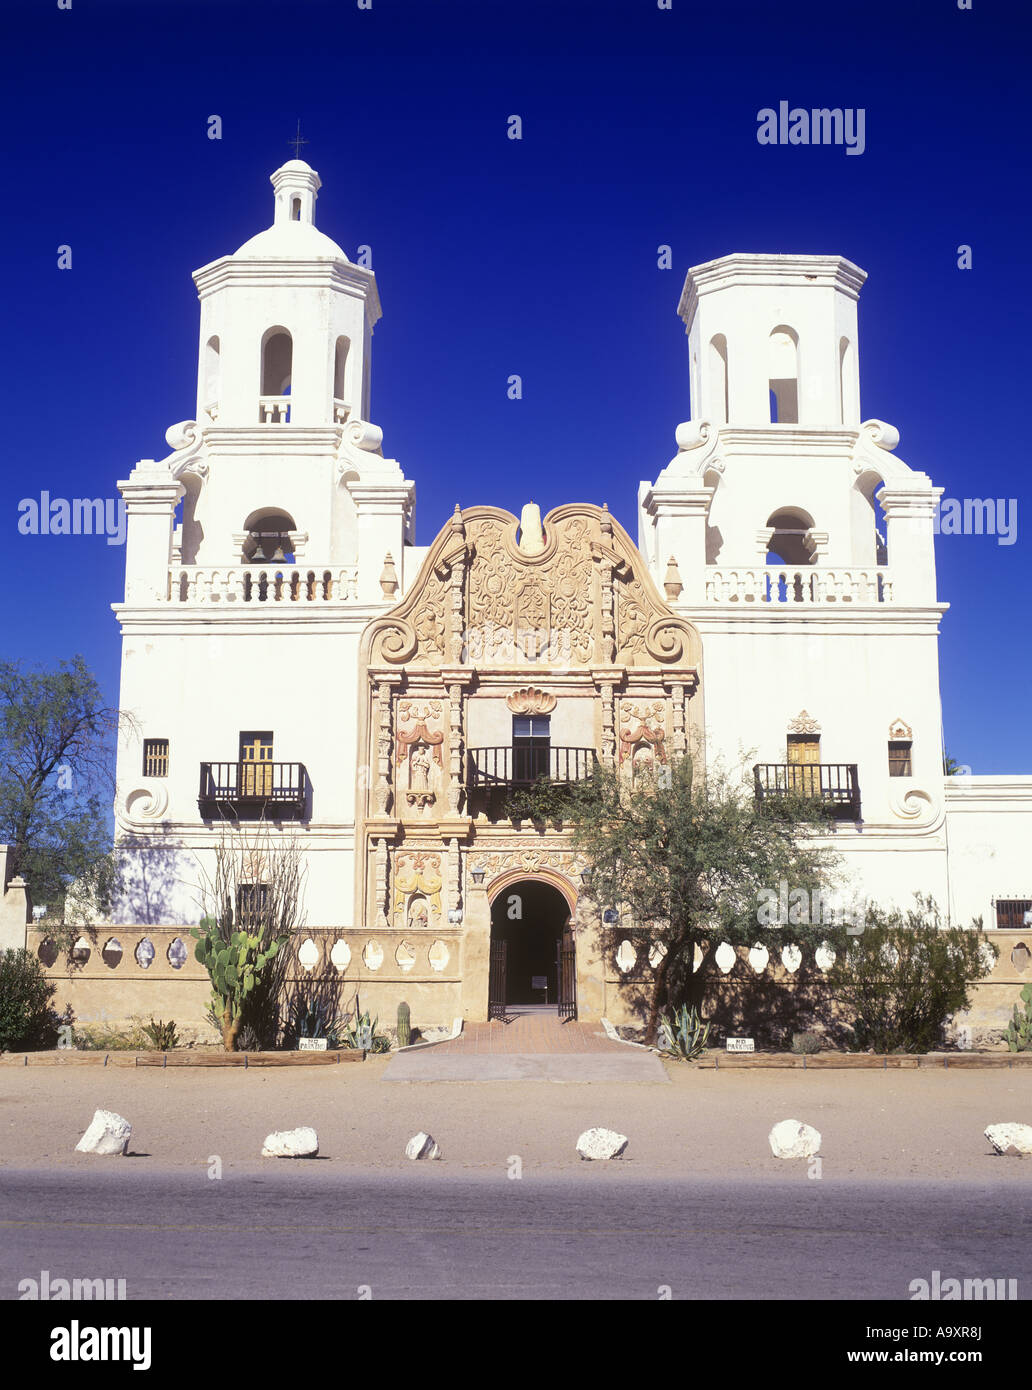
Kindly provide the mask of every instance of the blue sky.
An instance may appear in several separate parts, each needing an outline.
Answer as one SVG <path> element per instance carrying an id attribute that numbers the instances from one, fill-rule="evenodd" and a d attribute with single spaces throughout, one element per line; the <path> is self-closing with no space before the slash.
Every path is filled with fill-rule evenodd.
<path id="1" fill-rule="evenodd" d="M 1026 518 L 1032 523 L 1025 430 L 1031 365 L 1027 320 L 1029 12 L 1020 4 L 941 0 L 704 5 L 677 0 L 664 12 L 652 0 L 452 3 L 332 0 L 94 3 L 8 0 L 0 98 L 5 133 L 6 465 L 0 473 L 0 512 L 11 549 L 2 596 L 4 655 L 50 664 L 81 650 L 115 702 L 120 648 L 110 603 L 120 598 L 124 550 L 98 537 L 19 536 L 18 501 L 29 496 L 110 496 L 138 458 L 166 455 L 165 428 L 193 414 L 198 317 L 190 271 L 236 248 L 272 220 L 271 171 L 288 157 L 297 119 L 323 182 L 316 221 L 348 250 L 370 244 L 385 314 L 374 335 L 373 416 L 418 491 L 418 541 L 429 542 L 455 505 L 605 502 L 634 536 L 637 481 L 654 477 L 675 452 L 673 428 L 689 416 L 687 340 L 675 311 L 687 267 L 733 251 L 845 254 L 869 272 L 860 305 L 861 412 L 899 427 L 901 456 L 955 496 L 1017 498 L 1017 544 L 1002 547 L 990 535 L 939 538 L 939 595 L 952 606 L 943 623 L 942 682 L 947 749 L 976 772 L 1032 772 Z M 756 113 L 784 98 L 793 105 L 865 108 L 867 149 L 759 146 Z M 523 117 L 523 141 L 505 138 L 511 113 Z M 507 400 L 506 379 L 521 374 L 524 399 Z M 657 269 L 658 245 L 672 246 L 673 269 Z M 957 269 L 958 245 L 972 246 L 973 269 Z M 56 269 L 60 244 L 72 246 L 72 270 Z M 211 113 L 222 117 L 223 140 L 206 138 Z"/>

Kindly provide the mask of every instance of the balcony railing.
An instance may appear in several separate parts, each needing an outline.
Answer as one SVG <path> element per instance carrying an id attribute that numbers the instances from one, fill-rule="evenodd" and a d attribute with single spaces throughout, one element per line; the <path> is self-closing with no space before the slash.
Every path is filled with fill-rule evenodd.
<path id="1" fill-rule="evenodd" d="M 467 788 L 498 788 L 530 786 L 540 777 L 546 777 L 555 782 L 566 783 L 582 780 L 590 776 L 597 762 L 597 754 L 592 747 L 522 747 L 502 746 L 469 749 L 467 753 Z"/>
<path id="2" fill-rule="evenodd" d="M 304 815 L 309 787 L 308 775 L 304 764 L 246 761 L 201 763 L 200 768 L 200 785 L 198 803 L 203 816 L 207 819 L 217 812 L 228 812 L 239 819 L 260 819 L 267 815 L 275 819 L 296 819 Z"/>
<path id="3" fill-rule="evenodd" d="M 885 567 L 852 568 L 771 565 L 767 566 L 708 566 L 706 570 L 706 601 L 712 603 L 767 604 L 773 605 L 876 604 L 892 602 L 892 581 Z"/>
<path id="4" fill-rule="evenodd" d="M 806 797 L 819 799 L 833 819 L 859 820 L 861 816 L 860 791 L 856 764 L 787 764 L 755 764 L 754 769 L 755 793 L 759 801 Z"/>
<path id="5" fill-rule="evenodd" d="M 289 423 L 291 397 L 288 395 L 259 396 L 259 423 Z"/>
<path id="6" fill-rule="evenodd" d="M 326 603 L 337 604 L 354 601 L 357 595 L 357 566 L 294 565 L 266 563 L 257 565 L 193 566 L 173 566 L 170 572 L 170 601 L 174 603 L 207 604 L 224 603 Z"/>

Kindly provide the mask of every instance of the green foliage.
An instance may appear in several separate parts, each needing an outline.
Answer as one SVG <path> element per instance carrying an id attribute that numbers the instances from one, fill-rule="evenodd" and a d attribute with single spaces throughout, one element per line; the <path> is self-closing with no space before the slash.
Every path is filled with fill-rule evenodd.
<path id="1" fill-rule="evenodd" d="M 167 1023 L 159 1020 L 156 1024 L 152 1017 L 149 1024 L 145 1026 L 143 1031 L 152 1042 L 157 1050 L 163 1051 L 174 1050 L 179 1043 L 174 1020 Z"/>
<path id="2" fill-rule="evenodd" d="M 544 780 L 508 803 L 533 820 L 559 820 L 570 829 L 574 849 L 592 871 L 590 896 L 600 910 L 611 908 L 619 914 L 621 935 L 630 929 L 647 931 L 650 942 L 666 948 L 643 1006 L 648 1010 L 646 1040 L 655 1040 L 660 1007 L 687 1002 L 700 1006 L 713 969 L 713 946 L 722 941 L 749 947 L 761 940 L 774 955 L 790 943 L 813 949 L 825 938 L 836 941 L 836 931 L 823 924 L 761 925 L 757 915 L 761 891 L 776 892 L 781 880 L 809 895 L 834 887 L 837 856 L 815 842 L 827 822 L 827 809 L 814 797 L 756 799 L 750 768 L 728 770 L 716 757 L 701 771 L 691 756 L 682 756 L 652 773 L 633 777 L 601 765 L 584 781 L 559 787 Z M 696 946 L 707 952 L 697 972 L 693 967 Z"/>
<path id="3" fill-rule="evenodd" d="M 398 1007 L 397 1014 L 397 1040 L 399 1048 L 410 1046 L 411 1036 L 411 1030 L 410 1007 L 406 1002 L 401 1002 Z"/>
<path id="4" fill-rule="evenodd" d="M 355 1050 L 363 1048 L 373 1053 L 383 1053 L 389 1051 L 391 1046 L 390 1038 L 385 1034 L 377 1033 L 378 1019 L 371 1019 L 369 1011 L 349 1017 L 342 1030 L 340 1044 L 342 1048 Z M 363 1041 L 364 1037 L 370 1039 L 366 1046 Z"/>
<path id="5" fill-rule="evenodd" d="M 970 985 L 990 973 L 998 951 L 977 929 L 943 928 L 934 900 L 915 894 L 915 907 L 905 913 L 868 908 L 868 926 L 837 958 L 828 975 L 829 984 L 838 1001 L 847 1007 L 852 1020 L 854 1050 L 925 1053 L 942 1045 L 945 1025 L 951 1016 L 970 1007 Z"/>
<path id="6" fill-rule="evenodd" d="M 1004 1037 L 1011 1052 L 1032 1051 L 1032 984 L 1027 984 L 1022 989 L 1020 997 L 1025 1006 L 1022 1012 L 1015 1003 L 1012 1017 L 1005 1032 Z"/>
<path id="7" fill-rule="evenodd" d="M 39 1049 L 50 1048 L 56 1044 L 58 1019 L 50 1003 L 56 988 L 47 977 L 39 960 L 26 950 L 9 949 L 0 954 L 0 1051 Z"/>
<path id="8" fill-rule="evenodd" d="M 46 905 L 48 930 L 66 950 L 75 938 L 74 926 L 63 930 L 62 923 L 95 919 L 107 910 L 118 883 L 107 825 L 113 787 L 115 742 L 122 715 L 106 707 L 98 683 L 79 655 L 54 670 L 25 670 L 18 662 L 0 662 L 0 842 L 10 845 L 8 874 L 25 876 L 35 905 Z"/>
<path id="9" fill-rule="evenodd" d="M 819 1034 L 809 1031 L 793 1032 L 790 1050 L 793 1054 L 815 1054 L 821 1051 L 823 1040 Z"/>
<path id="10" fill-rule="evenodd" d="M 684 1004 L 681 1008 L 664 1015 L 660 1021 L 660 1045 L 663 1052 L 682 1060 L 692 1060 L 701 1055 L 707 1044 L 709 1033 L 709 1023 L 703 1023 L 696 1009 Z"/>
<path id="11" fill-rule="evenodd" d="M 306 1000 L 298 998 L 293 1001 L 284 1033 L 283 1046 L 288 1049 L 296 1048 L 299 1038 L 325 1038 L 329 1049 L 336 1049 L 346 1045 L 342 1040 L 348 1021 L 338 1016 L 332 1006 L 321 1000 Z"/>
<path id="12" fill-rule="evenodd" d="M 242 1022 L 245 1003 L 259 981 L 265 968 L 277 955 L 288 939 L 286 935 L 263 941 L 263 933 L 232 929 L 227 937 L 219 924 L 205 918 L 205 925 L 189 929 L 196 942 L 194 956 L 207 970 L 212 984 L 212 1010 L 221 1021 L 227 1050 L 235 1050 L 228 1039 L 234 1043 Z"/>
<path id="13" fill-rule="evenodd" d="M 240 1032 L 246 1026 L 251 1037 L 265 1047 L 274 1047 L 280 1032 L 280 1009 L 287 965 L 291 957 L 286 948 L 292 934 L 302 923 L 300 908 L 304 881 L 300 845 L 291 841 L 274 844 L 264 823 L 253 830 L 227 830 L 214 853 L 215 866 L 212 878 L 202 871 L 201 898 L 206 913 L 199 927 L 190 929 L 196 941 L 195 958 L 205 966 L 212 983 L 212 1008 L 227 1052 L 237 1049 Z"/>

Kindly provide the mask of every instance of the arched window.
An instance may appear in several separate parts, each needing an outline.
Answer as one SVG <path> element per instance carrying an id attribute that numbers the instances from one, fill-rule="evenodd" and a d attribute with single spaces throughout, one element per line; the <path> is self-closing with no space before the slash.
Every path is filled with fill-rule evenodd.
<path id="1" fill-rule="evenodd" d="M 301 221 L 301 201 L 300 197 L 294 197 L 291 202 L 291 220 L 297 221 Z"/>
<path id="2" fill-rule="evenodd" d="M 771 528 L 773 533 L 768 543 L 767 563 L 794 566 L 811 565 L 814 560 L 814 546 L 807 536 L 815 524 L 812 515 L 800 508 L 783 508 L 771 515 L 766 522 L 767 528 Z"/>
<path id="3" fill-rule="evenodd" d="M 292 362 L 292 341 L 290 333 L 282 327 L 275 327 L 268 330 L 263 338 L 262 347 L 261 395 L 266 396 L 282 396 L 290 393 Z"/>
<path id="4" fill-rule="evenodd" d="M 243 550 L 243 557 L 246 563 L 295 563 L 295 557 L 291 532 L 296 532 L 297 528 L 293 518 L 283 511 L 266 508 L 254 512 L 245 520 L 244 528 L 246 535 Z"/>
<path id="5" fill-rule="evenodd" d="M 771 423 L 799 423 L 798 362 L 798 336 L 789 326 L 781 325 L 772 330 L 768 342 L 768 375 L 771 411 Z"/>
<path id="6" fill-rule="evenodd" d="M 727 424 L 729 419 L 727 344 L 724 334 L 718 334 L 711 339 L 709 347 L 710 394 L 711 408 L 718 424 Z"/>

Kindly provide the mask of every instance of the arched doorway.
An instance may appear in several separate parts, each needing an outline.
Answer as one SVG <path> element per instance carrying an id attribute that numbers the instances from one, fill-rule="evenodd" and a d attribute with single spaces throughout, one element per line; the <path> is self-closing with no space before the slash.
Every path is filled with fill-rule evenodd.
<path id="1" fill-rule="evenodd" d="M 569 927 L 572 905 L 569 896 L 544 878 L 513 878 L 500 884 L 491 896 L 491 977 L 489 995 L 489 1017 L 504 1017 L 509 1010 L 536 1007 L 555 1009 L 561 1016 L 572 1017 L 575 1011 L 574 987 L 573 938 Z"/>

